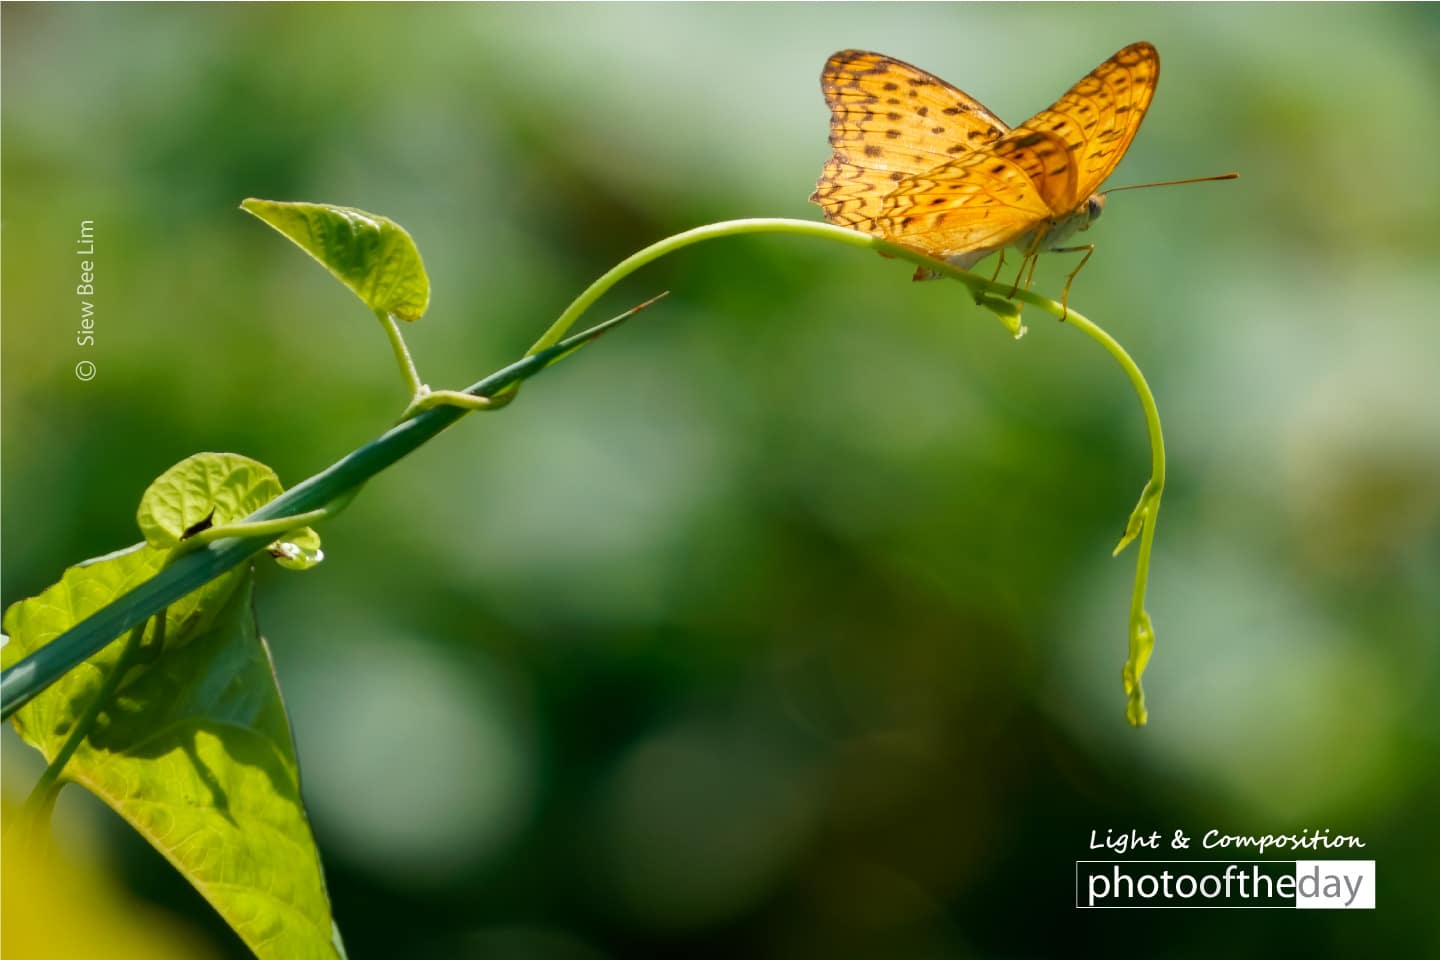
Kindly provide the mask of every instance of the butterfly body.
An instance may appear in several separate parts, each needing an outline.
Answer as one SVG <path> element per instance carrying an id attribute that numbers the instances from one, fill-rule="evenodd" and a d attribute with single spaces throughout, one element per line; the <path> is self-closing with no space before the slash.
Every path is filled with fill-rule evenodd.
<path id="1" fill-rule="evenodd" d="M 1128 45 L 1091 72 L 1052 105 L 1013 130 L 972 97 L 923 70 L 881 54 L 850 49 L 831 56 L 821 74 L 822 89 L 832 112 L 830 142 L 834 151 L 810 200 L 821 206 L 828 221 L 862 230 L 966 269 L 992 253 L 1013 247 L 1022 253 L 1021 274 L 1041 252 L 1089 250 L 1064 244 L 1100 217 L 1104 198 L 1097 190 L 1121 160 L 1148 109 L 1159 74 L 1158 53 L 1144 42 Z"/>
<path id="2" fill-rule="evenodd" d="M 1103 211 L 1103 197 L 1097 194 L 1088 199 L 1085 205 L 1073 212 L 1047 219 L 1004 246 L 985 247 L 948 254 L 943 253 L 938 257 L 961 269 L 968 269 L 988 256 L 1003 249 L 1014 249 L 1026 258 L 1040 252 L 1056 252 L 1070 249 L 1064 245 L 1076 234 L 1086 231 Z"/>

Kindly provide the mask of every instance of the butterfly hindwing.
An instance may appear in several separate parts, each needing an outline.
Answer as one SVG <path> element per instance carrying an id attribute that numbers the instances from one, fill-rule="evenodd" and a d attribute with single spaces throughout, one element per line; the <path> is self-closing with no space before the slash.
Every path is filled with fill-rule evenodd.
<path id="1" fill-rule="evenodd" d="M 1052 214 L 1025 167 L 1011 159 L 991 153 L 974 153 L 938 168 L 903 180 L 883 199 L 882 210 L 876 224 L 881 235 L 934 256 L 966 267 L 993 251 L 1003 248 Z"/>
<path id="2" fill-rule="evenodd" d="M 1063 213 L 1074 206 L 1067 200 L 1075 194 L 1078 164 L 1067 144 L 1057 135 L 1043 131 L 1022 130 L 1015 131 L 990 146 L 989 155 L 1003 158 L 1021 169 L 1033 184 L 1036 192 L 1052 213 Z"/>

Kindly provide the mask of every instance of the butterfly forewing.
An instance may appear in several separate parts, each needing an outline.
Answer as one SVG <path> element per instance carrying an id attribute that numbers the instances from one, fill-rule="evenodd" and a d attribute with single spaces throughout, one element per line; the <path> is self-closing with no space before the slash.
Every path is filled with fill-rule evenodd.
<path id="1" fill-rule="evenodd" d="M 830 142 L 835 152 L 826 164 L 811 200 L 822 206 L 828 222 L 870 230 L 885 197 L 904 178 L 937 168 L 956 158 L 985 147 L 1010 132 L 1008 127 L 977 101 L 929 73 L 904 62 L 875 53 L 848 49 L 830 57 L 821 75 L 822 89 L 832 112 Z"/>
<path id="2" fill-rule="evenodd" d="M 1017 136 L 1032 131 L 1053 133 L 1064 141 L 1075 163 L 1075 183 L 1070 193 L 1051 205 L 1059 213 L 1070 213 L 1091 196 L 1115 169 L 1131 143 L 1152 100 L 1159 74 L 1158 51 L 1150 43 L 1140 42 L 1126 46 L 1078 82 L 1052 106 L 1041 111 L 1014 130 Z"/>

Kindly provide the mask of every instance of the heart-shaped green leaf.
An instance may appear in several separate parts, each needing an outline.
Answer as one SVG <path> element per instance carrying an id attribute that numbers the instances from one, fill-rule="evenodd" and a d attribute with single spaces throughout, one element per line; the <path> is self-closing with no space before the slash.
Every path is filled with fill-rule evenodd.
<path id="1" fill-rule="evenodd" d="M 323 265 L 373 310 L 407 321 L 419 320 L 429 304 L 429 283 L 420 254 L 408 232 L 389 219 L 352 208 L 326 204 L 277 202 L 251 198 L 244 201 L 240 207 L 275 228 Z"/>
<path id="2" fill-rule="evenodd" d="M 253 572 L 236 571 L 243 581 L 224 604 L 209 612 L 206 629 L 183 649 L 169 652 L 116 694 L 65 767 L 62 779 L 83 785 L 121 815 L 188 879 L 262 960 L 338 957 L 319 858 L 300 797 L 298 764 L 269 653 L 256 628 L 252 608 Z M 4 620 L 12 639 L 4 651 L 7 664 L 38 647 L 43 636 L 83 617 L 96 597 L 111 590 L 119 572 L 159 566 L 165 552 L 145 547 L 86 567 L 71 568 L 63 581 L 40 596 L 13 606 Z M 115 644 L 68 675 L 15 715 L 16 728 L 49 759 L 53 759 L 117 651 Z"/>

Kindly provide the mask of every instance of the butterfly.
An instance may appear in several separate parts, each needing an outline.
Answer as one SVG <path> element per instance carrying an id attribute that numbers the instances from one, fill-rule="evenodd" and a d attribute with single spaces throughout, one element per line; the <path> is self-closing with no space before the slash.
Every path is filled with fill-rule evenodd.
<path id="1" fill-rule="evenodd" d="M 1104 212 L 1105 194 L 1096 192 L 1123 158 L 1150 106 L 1159 76 L 1159 55 L 1153 45 L 1142 41 L 1124 47 L 1071 87 L 1058 101 L 1013 130 L 975 99 L 926 71 L 872 51 L 844 50 L 829 57 L 821 76 L 822 89 L 832 114 L 829 142 L 834 150 L 810 199 L 822 207 L 826 221 L 867 232 L 965 269 L 998 250 L 997 277 L 1007 246 L 1021 251 L 1022 259 L 1012 296 L 1029 267 L 1028 290 L 1040 252 L 1084 252 L 1084 257 L 1067 278 L 1062 302 L 1067 302 L 1071 282 L 1093 253 L 1094 244 L 1065 245 L 1076 233 L 1085 231 Z M 937 276 L 923 267 L 916 271 L 916 280 Z"/>

